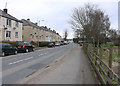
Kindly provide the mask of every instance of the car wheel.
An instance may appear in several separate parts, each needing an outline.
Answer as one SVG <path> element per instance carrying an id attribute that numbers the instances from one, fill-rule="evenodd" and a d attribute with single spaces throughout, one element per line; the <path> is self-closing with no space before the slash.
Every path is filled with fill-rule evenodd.
<path id="1" fill-rule="evenodd" d="M 19 52 L 15 51 L 14 54 L 17 54 Z"/>
<path id="2" fill-rule="evenodd" d="M 32 50 L 34 53 L 35 49 L 35 48 L 33 48 Z"/>
<path id="3" fill-rule="evenodd" d="M 28 49 L 25 50 L 27 54 L 29 51 Z"/>
<path id="4" fill-rule="evenodd" d="M 2 56 L 4 57 L 5 56 L 5 52 L 2 52 Z"/>

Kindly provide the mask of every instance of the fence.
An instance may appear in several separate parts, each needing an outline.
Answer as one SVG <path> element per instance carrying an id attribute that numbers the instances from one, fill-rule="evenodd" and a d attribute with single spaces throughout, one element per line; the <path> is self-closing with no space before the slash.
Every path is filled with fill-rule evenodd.
<path id="1" fill-rule="evenodd" d="M 98 78 L 100 82 L 103 86 L 107 86 L 111 84 L 114 85 L 115 84 L 120 85 L 120 77 L 111 69 L 112 65 L 112 60 L 113 50 L 112 45 L 109 50 L 110 50 L 109 53 L 110 51 L 109 56 L 109 64 L 107 65 L 102 59 L 103 54 L 102 50 L 98 50 L 100 51 L 100 55 L 98 57 L 98 52 L 93 50 L 95 50 L 95 47 L 91 47 L 93 46 L 89 44 L 86 44 L 83 46 L 86 53 L 92 66 L 93 67 Z"/>

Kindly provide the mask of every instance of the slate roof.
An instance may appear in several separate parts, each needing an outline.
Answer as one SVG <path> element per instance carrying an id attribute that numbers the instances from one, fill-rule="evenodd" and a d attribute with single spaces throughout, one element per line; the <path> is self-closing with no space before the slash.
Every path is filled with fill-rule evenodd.
<path id="1" fill-rule="evenodd" d="M 13 20 L 23 23 L 21 21 L 11 15 L 7 13 L 6 13 L 0 9 L 0 16 Z"/>
<path id="2" fill-rule="evenodd" d="M 34 23 L 30 21 L 24 19 L 20 20 L 23 22 L 23 26 L 32 26 L 38 28 L 38 26 Z"/>
<path id="3" fill-rule="evenodd" d="M 59 35 L 59 34 L 51 30 L 46 27 L 42 26 L 39 26 L 32 22 L 24 19 L 20 20 L 23 22 L 23 26 L 31 26 L 36 28 L 40 28 L 40 29 L 54 33 L 58 35 Z"/>

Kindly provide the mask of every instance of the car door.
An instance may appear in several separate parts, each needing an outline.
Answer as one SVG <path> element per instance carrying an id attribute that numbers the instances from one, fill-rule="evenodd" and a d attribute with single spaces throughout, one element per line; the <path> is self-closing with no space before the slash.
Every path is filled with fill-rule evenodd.
<path id="1" fill-rule="evenodd" d="M 14 52 L 14 48 L 11 44 L 7 45 L 9 46 L 10 54 L 13 54 Z"/>
<path id="2" fill-rule="evenodd" d="M 9 54 L 11 52 L 8 44 L 4 44 L 3 49 L 3 51 L 7 54 Z"/>
<path id="3" fill-rule="evenodd" d="M 30 49 L 31 52 L 32 50 L 33 49 L 31 44 L 29 42 L 28 45 Z"/>

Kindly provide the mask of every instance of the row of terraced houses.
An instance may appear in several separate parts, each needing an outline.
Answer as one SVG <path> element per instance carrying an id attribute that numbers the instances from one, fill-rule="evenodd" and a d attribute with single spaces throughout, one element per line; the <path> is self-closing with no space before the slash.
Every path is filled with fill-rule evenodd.
<path id="1" fill-rule="evenodd" d="M 4 11 L 0 10 L 0 41 L 24 41 L 28 42 L 35 41 L 51 41 L 49 42 L 54 41 L 61 41 L 61 36 L 54 30 L 52 30 L 46 26 L 38 26 L 38 24 L 36 23 L 31 22 L 30 19 L 24 20 L 26 19 L 19 20 L 11 15 L 7 13 L 9 12 L 7 12 L 8 10 L 6 9 L 2 10 Z"/>

